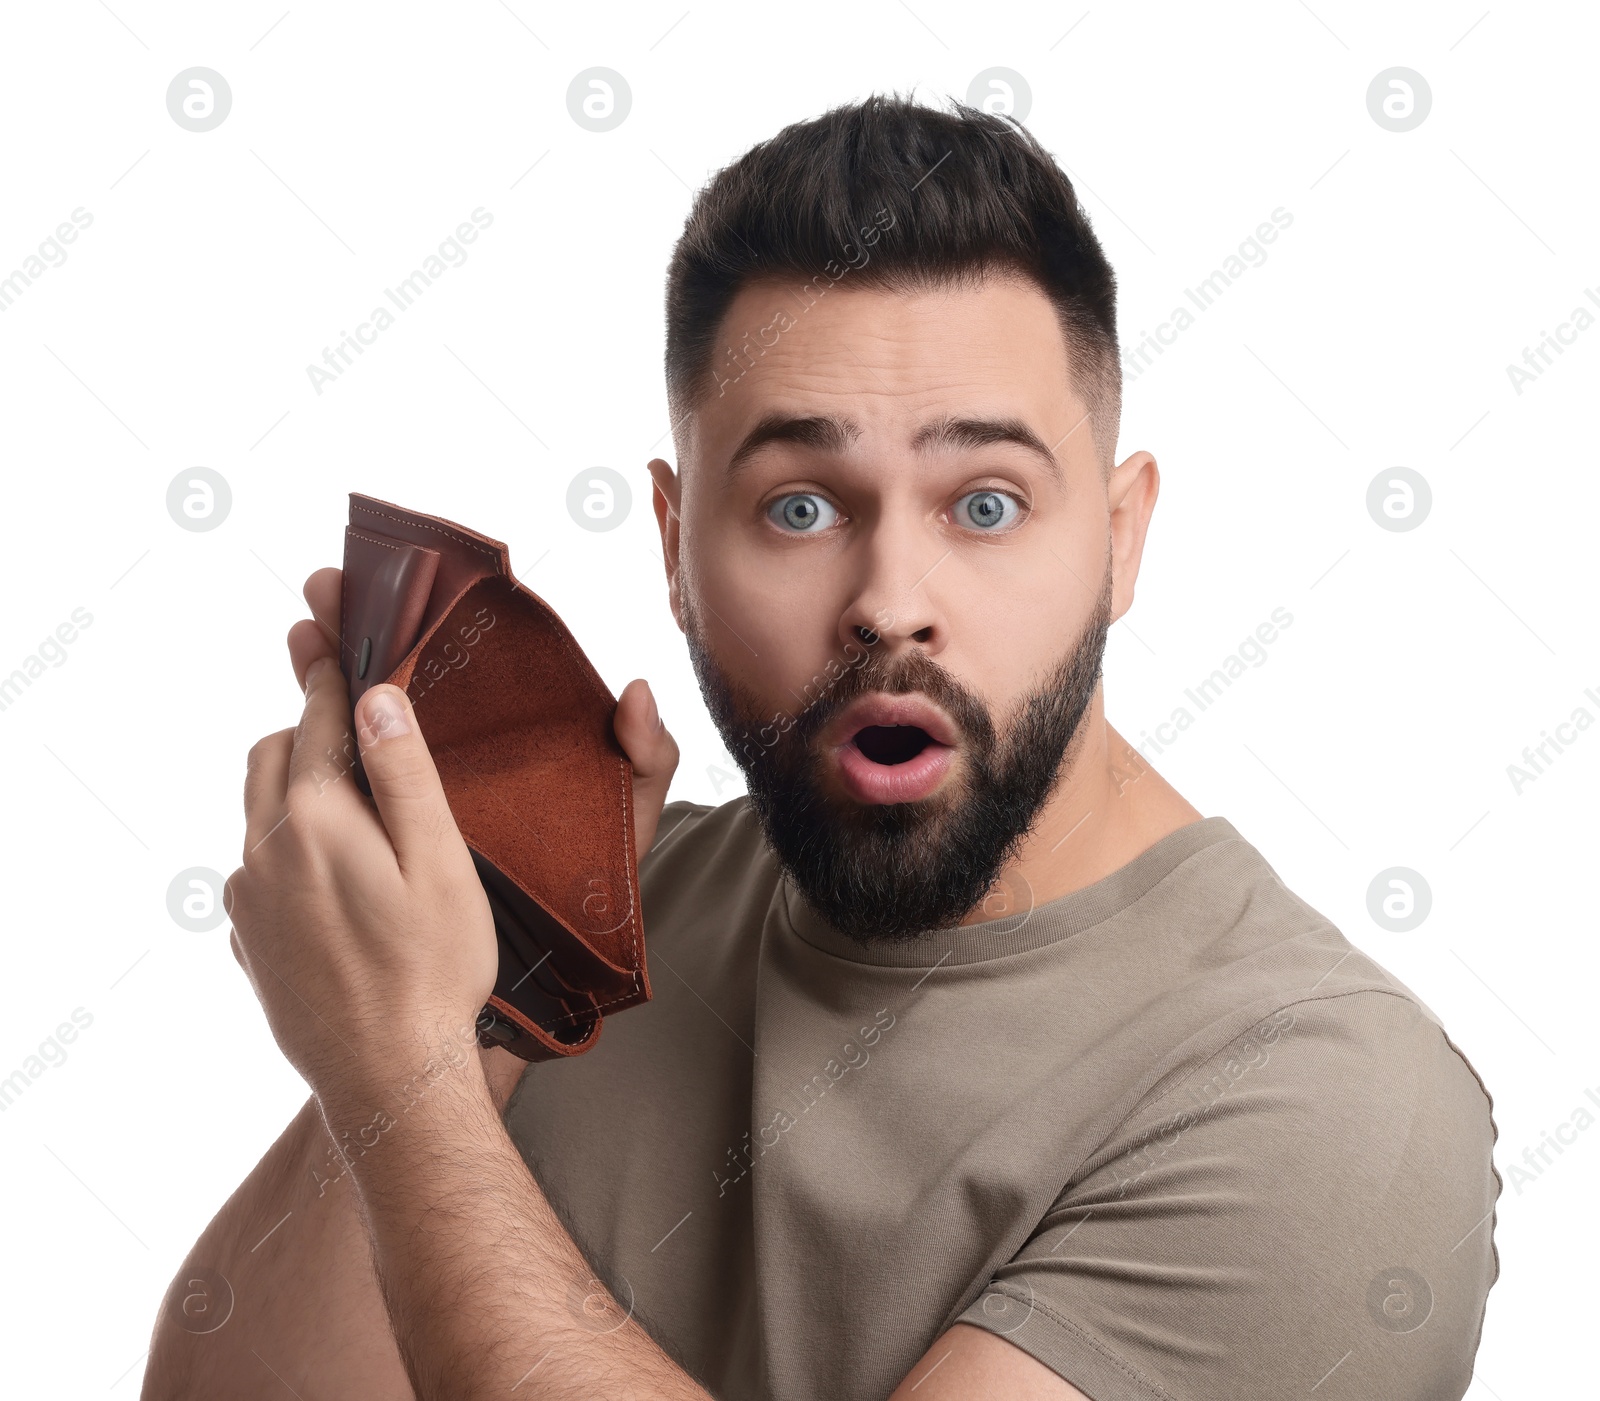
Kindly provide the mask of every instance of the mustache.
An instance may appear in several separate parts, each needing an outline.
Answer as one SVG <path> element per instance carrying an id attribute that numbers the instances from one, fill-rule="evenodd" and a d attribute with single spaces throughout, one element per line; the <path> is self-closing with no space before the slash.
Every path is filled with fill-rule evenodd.
<path id="1" fill-rule="evenodd" d="M 954 722 L 963 742 L 986 753 L 996 744 L 995 725 L 983 701 L 922 650 L 911 649 L 892 659 L 886 651 L 869 651 L 866 663 L 850 667 L 831 689 L 805 709 L 782 741 L 805 747 L 844 709 L 863 696 L 874 693 L 897 694 L 920 693 L 942 708 Z"/>

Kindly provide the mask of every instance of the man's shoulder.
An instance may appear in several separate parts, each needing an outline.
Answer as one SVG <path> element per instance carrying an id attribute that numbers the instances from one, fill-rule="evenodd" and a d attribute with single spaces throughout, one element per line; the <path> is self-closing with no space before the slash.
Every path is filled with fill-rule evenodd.
<path id="1" fill-rule="evenodd" d="M 780 868 L 769 851 L 747 795 L 742 794 L 722 804 L 710 805 L 684 800 L 669 802 L 664 808 L 652 846 L 639 863 L 640 890 L 649 936 L 659 937 L 689 919 L 701 931 L 717 926 L 736 931 L 763 917 L 780 878 Z"/>
<path id="2" fill-rule="evenodd" d="M 765 846 L 747 794 L 740 794 L 726 802 L 715 806 L 688 800 L 673 800 L 664 806 L 652 844 L 640 863 L 641 872 L 662 865 L 676 865 L 682 862 L 686 848 L 703 856 L 714 850 L 728 859 L 751 859 L 757 849 Z"/>
<path id="3" fill-rule="evenodd" d="M 1299 1042 L 1318 1041 L 1346 1073 L 1361 1076 L 1369 1086 L 1379 1083 L 1402 1041 L 1412 1073 L 1451 1081 L 1461 1104 L 1486 1109 L 1490 1101 L 1477 1070 L 1447 1033 L 1441 1018 L 1417 992 L 1349 938 L 1335 922 L 1291 888 L 1262 853 L 1229 824 L 1225 836 L 1182 865 L 1186 878 L 1152 901 L 1143 918 L 1166 927 L 1154 946 L 1179 953 L 1169 964 L 1167 1000 L 1189 1004 L 1191 1037 L 1173 1049 L 1163 1088 L 1279 1030 Z"/>
<path id="4" fill-rule="evenodd" d="M 1385 992 L 1411 1003 L 1427 1018 L 1438 1024 L 1439 1018 L 1415 992 L 1348 937 L 1337 923 L 1286 882 L 1265 855 L 1225 819 L 1216 819 L 1216 838 L 1174 869 L 1174 879 L 1149 894 L 1135 918 L 1176 930 L 1189 966 L 1179 973 L 1181 979 L 1206 972 L 1232 989 L 1234 1006 L 1250 1002 L 1269 1012 L 1305 1000 L 1365 990 Z"/>

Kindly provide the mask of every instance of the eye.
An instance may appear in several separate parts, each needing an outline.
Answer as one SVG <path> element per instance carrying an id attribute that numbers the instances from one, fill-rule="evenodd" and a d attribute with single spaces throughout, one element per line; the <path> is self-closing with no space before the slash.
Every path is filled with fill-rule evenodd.
<path id="1" fill-rule="evenodd" d="M 956 523 L 964 525 L 969 524 L 986 533 L 1002 533 L 1015 525 L 1019 518 L 1021 509 L 1019 502 L 1009 494 L 991 490 L 982 490 L 966 494 L 957 501 L 954 512 Z"/>
<path id="2" fill-rule="evenodd" d="M 797 533 L 815 533 L 833 523 L 839 517 L 836 508 L 822 497 L 809 493 L 798 493 L 782 497 L 773 502 L 767 511 L 768 518 L 781 529 Z"/>

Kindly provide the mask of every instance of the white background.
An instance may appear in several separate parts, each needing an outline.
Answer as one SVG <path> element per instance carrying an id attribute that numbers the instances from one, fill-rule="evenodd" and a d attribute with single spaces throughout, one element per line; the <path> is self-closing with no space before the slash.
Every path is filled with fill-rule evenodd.
<path id="1" fill-rule="evenodd" d="M 644 462 L 671 453 L 661 373 L 663 272 L 695 187 L 761 137 L 871 90 L 961 95 L 984 68 L 1013 68 L 1032 88 L 1029 125 L 1070 171 L 1120 278 L 1123 342 L 1130 347 L 1280 206 L 1293 225 L 1127 392 L 1121 451 L 1153 450 L 1164 476 L 1135 609 L 1113 632 L 1106 667 L 1109 717 L 1136 741 L 1280 606 L 1294 624 L 1155 764 L 1203 811 L 1230 818 L 1286 879 L 1436 1010 L 1493 1092 L 1499 1129 L 1501 1278 L 1490 1298 L 1473 1397 L 1574 1395 L 1590 1378 L 1599 1129 L 1532 1175 L 1521 1155 L 1600 1089 L 1591 890 L 1599 726 L 1516 793 L 1506 768 L 1600 686 L 1593 620 L 1597 326 L 1518 395 L 1505 369 L 1600 287 L 1594 79 L 1599 28 L 1592 7 L 1352 4 L 972 6 L 947 0 L 839 4 L 551 7 L 483 0 L 447 7 L 70 4 L 7 7 L 0 105 L 5 131 L 0 278 L 81 206 L 93 224 L 0 315 L 5 534 L 0 676 L 82 607 L 94 621 L 0 717 L 6 954 L 0 989 L 0 1079 L 19 1068 L 77 1007 L 93 1024 L 0 1115 L 6 1239 L 4 1390 L 15 1395 L 134 1396 L 160 1295 L 197 1234 L 304 1099 L 220 930 L 193 934 L 169 919 L 165 891 L 180 869 L 238 865 L 244 752 L 300 710 L 282 643 L 307 572 L 340 559 L 346 493 L 355 489 L 458 520 L 509 542 L 518 571 L 569 623 L 614 692 L 644 674 L 685 752 L 673 795 L 718 803 L 739 791 L 667 610 Z M 480 205 L 494 222 L 448 273 L 319 396 L 305 370 Z M 579 530 L 564 506 L 569 481 L 602 464 L 634 483 L 632 514 L 608 534 Z M 1391 865 L 1418 870 L 1432 889 L 1432 913 L 1410 933 L 1385 932 L 1367 912 L 1368 883 Z M 1381 530 L 1364 504 L 1373 476 L 1401 464 L 1427 478 L 1434 506 L 1415 531 Z M 223 474 L 234 504 L 219 529 L 188 533 L 166 514 L 168 482 L 197 465 Z M 225 75 L 234 106 L 220 127 L 194 134 L 168 116 L 167 84 L 194 64 Z M 567 113 L 569 81 L 596 64 L 624 74 L 634 106 L 614 131 L 584 131 Z M 1434 106 L 1416 130 L 1389 132 L 1367 113 L 1368 83 L 1393 65 L 1424 74 Z"/>

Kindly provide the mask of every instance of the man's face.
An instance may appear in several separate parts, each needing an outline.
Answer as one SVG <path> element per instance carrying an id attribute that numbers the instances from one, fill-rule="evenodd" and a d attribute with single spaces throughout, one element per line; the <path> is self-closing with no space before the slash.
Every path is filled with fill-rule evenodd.
<path id="1" fill-rule="evenodd" d="M 778 284 L 742 288 L 723 325 L 724 340 L 751 353 L 717 362 L 717 388 L 689 420 L 681 477 L 654 463 L 677 615 L 711 713 L 742 771 L 769 842 L 814 908 L 845 934 L 864 941 L 903 938 L 961 921 L 981 900 L 1051 794 L 1066 749 L 1095 697 L 1106 628 L 1127 604 L 1113 595 L 1106 486 L 1053 306 L 1031 282 L 994 276 L 978 287 L 906 293 L 836 287 L 807 309 Z"/>

